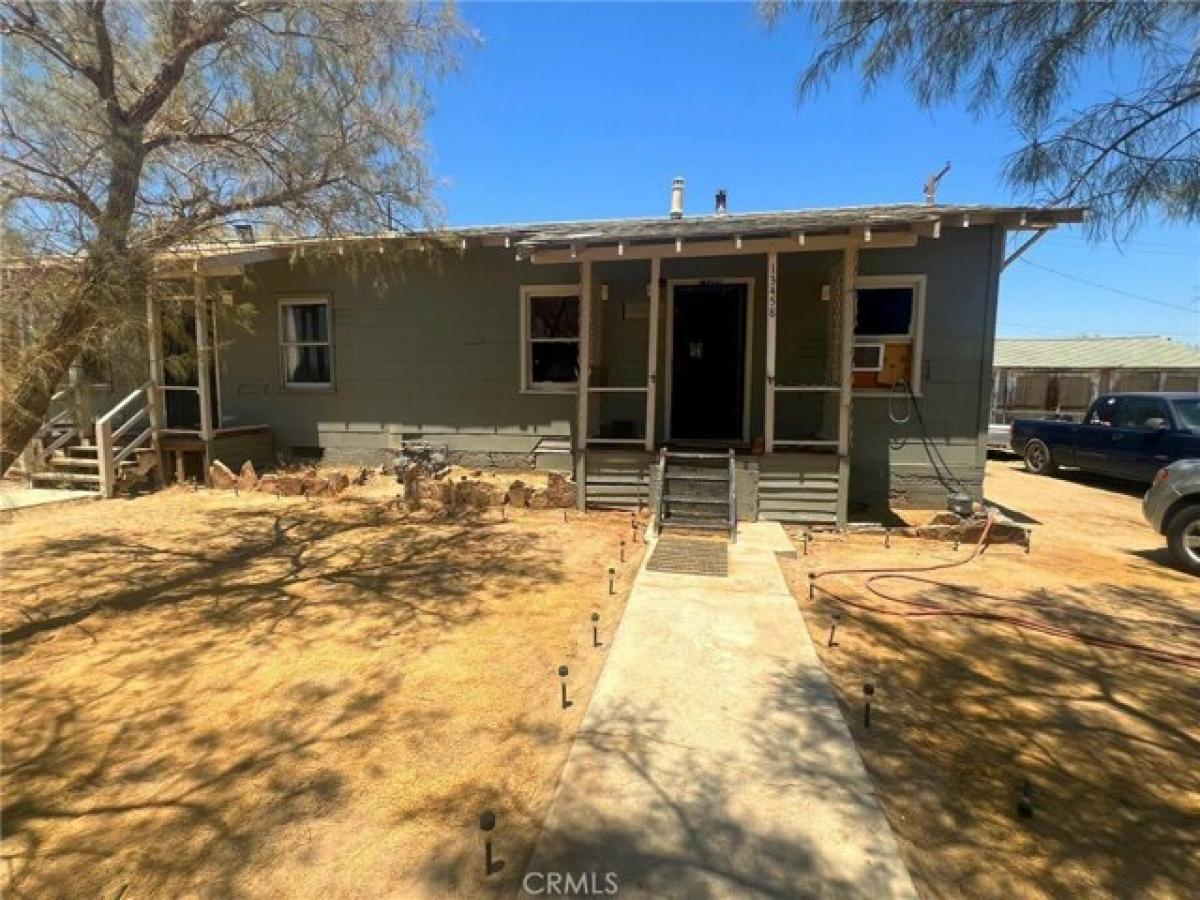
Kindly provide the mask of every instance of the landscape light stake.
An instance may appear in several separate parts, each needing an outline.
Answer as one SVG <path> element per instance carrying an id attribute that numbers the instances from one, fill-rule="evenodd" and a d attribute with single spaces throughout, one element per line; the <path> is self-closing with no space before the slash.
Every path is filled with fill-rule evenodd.
<path id="1" fill-rule="evenodd" d="M 835 633 L 841 618 L 841 613 L 835 612 L 832 617 L 829 635 L 827 643 L 827 647 L 832 648 L 837 646 L 835 639 Z"/>
<path id="2" fill-rule="evenodd" d="M 608 568 L 609 584 L 609 594 L 610 596 L 615 594 L 615 576 L 616 570 L 612 567 Z"/>
<path id="3" fill-rule="evenodd" d="M 502 508 L 502 521 L 507 522 L 508 518 L 508 507 L 509 501 L 507 496 L 503 499 Z"/>
<path id="4" fill-rule="evenodd" d="M 890 543 L 891 529 L 886 527 L 885 532 L 885 538 L 884 545 L 885 549 L 890 549 Z"/>
<path id="5" fill-rule="evenodd" d="M 563 511 L 563 521 L 565 525 L 568 521 L 568 512 L 566 508 L 564 508 Z"/>
<path id="6" fill-rule="evenodd" d="M 802 533 L 803 555 L 807 556 L 809 551 L 809 547 L 810 535 L 808 531 Z"/>
<path id="7" fill-rule="evenodd" d="M 874 686 L 870 682 L 863 685 L 863 692 L 865 696 L 864 717 L 864 727 L 869 729 L 870 725 L 871 702 L 874 692 Z"/>
<path id="8" fill-rule="evenodd" d="M 1031 550 L 1031 537 L 1032 533 L 1031 529 L 1026 528 L 1025 531 L 1025 536 L 1024 549 L 1026 554 L 1029 554 Z"/>
<path id="9" fill-rule="evenodd" d="M 485 834 L 484 852 L 485 870 L 485 875 L 490 876 L 496 870 L 493 861 L 493 851 L 492 840 L 490 834 L 494 829 L 496 825 L 496 815 L 493 811 L 489 810 L 483 813 L 480 817 L 480 828 Z"/>
<path id="10" fill-rule="evenodd" d="M 568 675 L 568 667 L 562 664 L 558 669 L 558 674 L 561 680 L 561 702 L 563 711 L 567 709 L 573 704 L 568 700 L 567 691 L 566 679 Z"/>
<path id="11" fill-rule="evenodd" d="M 808 572 L 809 586 L 809 593 L 808 591 L 809 600 L 814 600 L 816 587 L 815 586 L 816 572 Z"/>
<path id="12" fill-rule="evenodd" d="M 625 561 L 625 541 L 621 539 L 620 544 L 620 560 L 623 564 Z"/>
<path id="13" fill-rule="evenodd" d="M 600 617 L 598 612 L 591 612 L 591 620 L 593 624 L 593 647 L 596 648 L 602 646 L 598 639 L 598 622 Z"/>
<path id="14" fill-rule="evenodd" d="M 955 552 L 958 552 L 960 548 L 960 541 L 959 537 L 955 537 L 954 544 L 953 548 Z"/>

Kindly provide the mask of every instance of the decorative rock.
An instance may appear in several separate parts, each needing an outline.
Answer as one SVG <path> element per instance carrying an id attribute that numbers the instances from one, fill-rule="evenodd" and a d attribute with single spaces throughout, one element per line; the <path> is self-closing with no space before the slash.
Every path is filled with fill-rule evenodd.
<path id="1" fill-rule="evenodd" d="M 327 484 L 329 492 L 335 495 L 340 493 L 346 489 L 351 483 L 349 476 L 341 472 L 335 472 L 330 474 L 327 480 Z"/>
<path id="2" fill-rule="evenodd" d="M 532 492 L 529 486 L 519 479 L 511 483 L 506 493 L 508 502 L 511 506 L 523 508 L 529 506 L 530 496 Z"/>
<path id="3" fill-rule="evenodd" d="M 456 482 L 448 481 L 440 483 L 441 501 L 450 512 L 458 512 L 468 509 L 482 510 L 494 505 L 498 505 L 501 496 L 499 490 L 491 484 L 466 480 Z"/>
<path id="4" fill-rule="evenodd" d="M 959 526 L 964 522 L 963 518 L 954 512 L 950 511 L 942 511 L 935 514 L 926 525 L 931 526 Z"/>
<path id="5" fill-rule="evenodd" d="M 330 493 L 330 485 L 327 480 L 320 477 L 314 472 L 305 476 L 302 481 L 302 489 L 305 496 L 312 497 L 324 496 Z"/>
<path id="6" fill-rule="evenodd" d="M 276 474 L 265 474 L 259 478 L 256 488 L 257 492 L 272 493 L 277 492 L 279 478 Z"/>
<path id="7" fill-rule="evenodd" d="M 220 460 L 216 460 L 210 467 L 209 473 L 212 486 L 219 489 L 233 489 L 238 483 L 238 479 L 230 469 Z"/>
<path id="8" fill-rule="evenodd" d="M 411 510 L 419 508 L 422 500 L 420 475 L 421 467 L 418 463 L 409 463 L 402 472 L 400 477 L 403 485 L 405 505 Z"/>
<path id="9" fill-rule="evenodd" d="M 246 459 L 241 468 L 237 480 L 237 485 L 240 490 L 245 491 L 251 491 L 255 489 L 259 479 L 252 461 Z"/>
<path id="10" fill-rule="evenodd" d="M 305 491 L 305 481 L 303 477 L 293 474 L 279 475 L 276 480 L 276 486 L 280 494 L 284 496 L 301 496 Z"/>
<path id="11" fill-rule="evenodd" d="M 570 508 L 576 506 L 576 489 L 561 473 L 550 473 L 546 490 L 546 505 L 550 508 Z"/>

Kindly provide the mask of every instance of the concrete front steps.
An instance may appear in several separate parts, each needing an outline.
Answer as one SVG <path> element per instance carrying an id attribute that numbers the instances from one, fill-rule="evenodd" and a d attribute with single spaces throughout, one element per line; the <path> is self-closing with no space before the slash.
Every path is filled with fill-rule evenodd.
<path id="1" fill-rule="evenodd" d="M 660 456 L 661 488 L 657 521 L 658 529 L 685 529 L 727 533 L 732 539 L 736 534 L 736 479 L 733 453 L 688 452 L 664 450 Z"/>

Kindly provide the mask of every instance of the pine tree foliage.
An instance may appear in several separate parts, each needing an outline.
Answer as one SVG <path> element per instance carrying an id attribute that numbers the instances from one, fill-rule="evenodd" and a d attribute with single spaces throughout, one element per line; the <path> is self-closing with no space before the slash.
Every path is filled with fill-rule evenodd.
<path id="1" fill-rule="evenodd" d="M 1153 212 L 1180 223 L 1200 220 L 1200 2 L 882 2 L 878 0 L 820 3 L 765 0 L 759 10 L 771 25 L 791 13 L 807 17 L 817 34 L 817 49 L 796 82 L 801 100 L 815 95 L 843 70 L 855 70 L 867 92 L 877 87 L 886 77 L 899 76 L 924 108 L 960 100 L 977 116 L 1006 116 L 1023 143 L 1007 161 L 1003 175 L 1012 188 L 1048 204 L 1082 204 L 1092 208 L 1092 233 L 1122 238 Z M 1109 65 L 1122 58 L 1139 61 L 1138 84 L 1085 105 L 1073 100 Z"/>

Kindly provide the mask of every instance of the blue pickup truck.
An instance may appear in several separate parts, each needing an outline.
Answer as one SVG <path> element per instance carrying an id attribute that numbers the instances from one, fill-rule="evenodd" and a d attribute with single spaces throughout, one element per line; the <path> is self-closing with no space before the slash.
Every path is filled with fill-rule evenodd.
<path id="1" fill-rule="evenodd" d="M 1014 452 L 1023 457 L 1027 470 L 1036 474 L 1052 474 L 1060 465 L 1146 483 L 1152 482 L 1158 470 L 1177 460 L 1200 458 L 1200 393 L 1125 393 L 1104 395 L 1096 399 L 1081 423 L 1040 420 L 1016 420 L 1012 426 L 1011 446 Z"/>

